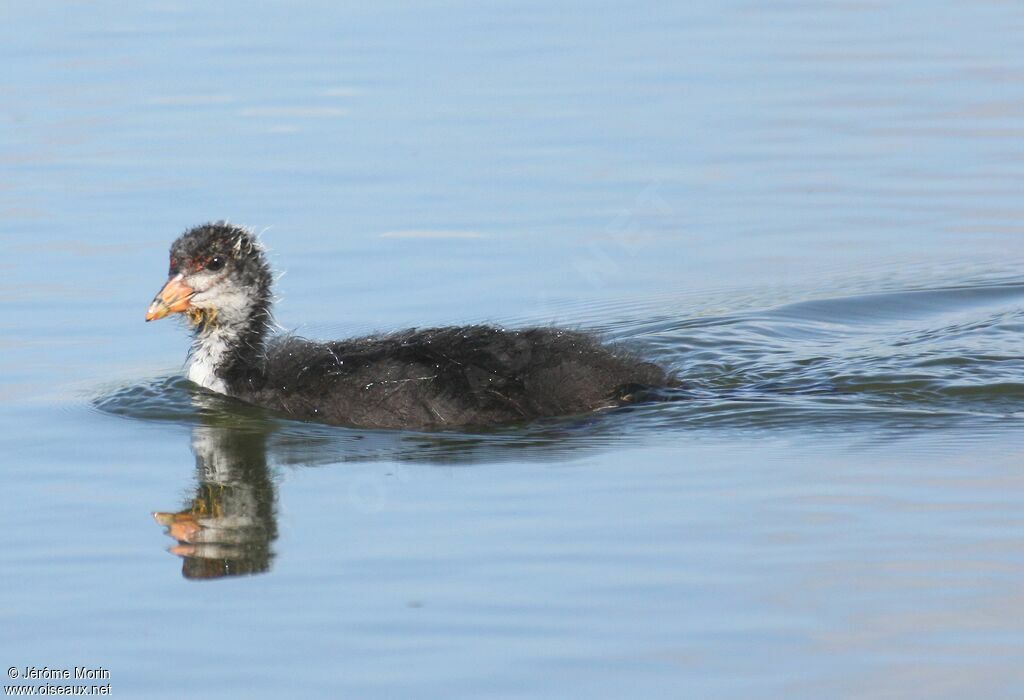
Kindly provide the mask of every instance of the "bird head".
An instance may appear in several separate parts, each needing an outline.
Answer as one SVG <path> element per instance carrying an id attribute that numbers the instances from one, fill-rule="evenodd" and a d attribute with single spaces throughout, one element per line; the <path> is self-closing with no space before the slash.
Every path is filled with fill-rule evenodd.
<path id="1" fill-rule="evenodd" d="M 253 234 L 244 228 L 223 222 L 198 226 L 187 231 L 170 246 L 169 279 L 154 298 L 146 313 L 146 321 L 157 320 L 174 313 L 184 313 L 194 326 L 205 327 L 215 324 L 229 324 L 245 322 L 258 310 L 266 311 L 270 297 L 270 273 L 261 247 Z"/>

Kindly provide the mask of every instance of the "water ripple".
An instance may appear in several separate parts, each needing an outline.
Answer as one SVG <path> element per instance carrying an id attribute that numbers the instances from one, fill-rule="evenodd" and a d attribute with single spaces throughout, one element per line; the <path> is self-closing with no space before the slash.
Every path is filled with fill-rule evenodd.
<path id="1" fill-rule="evenodd" d="M 758 311 L 680 319 L 660 315 L 603 328 L 605 334 L 674 369 L 683 380 L 686 388 L 647 405 L 481 433 L 424 434 L 353 430 L 295 422 L 224 397 L 208 394 L 181 378 L 163 378 L 122 387 L 93 401 L 99 411 L 132 418 L 190 424 L 212 421 L 274 435 L 283 462 L 386 458 L 458 461 L 506 458 L 513 449 L 518 460 L 533 455 L 547 458 L 600 447 L 608 441 L 669 434 L 674 431 L 787 430 L 810 432 L 866 432 L 894 436 L 940 428 L 1004 429 L 1024 417 L 1024 357 L 1019 353 L 1020 332 L 1024 324 L 1024 284 L 958 286 L 804 301 Z"/>

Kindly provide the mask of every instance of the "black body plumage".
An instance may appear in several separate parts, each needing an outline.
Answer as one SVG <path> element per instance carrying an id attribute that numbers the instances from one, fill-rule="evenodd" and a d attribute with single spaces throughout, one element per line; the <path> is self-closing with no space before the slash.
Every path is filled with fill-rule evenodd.
<path id="1" fill-rule="evenodd" d="M 228 256 L 228 266 L 219 283 L 243 290 L 253 304 L 233 317 L 214 306 L 196 311 L 193 357 L 203 353 L 216 358 L 212 366 L 217 389 L 242 400 L 306 420 L 370 428 L 439 429 L 488 426 L 527 421 L 543 417 L 578 414 L 630 400 L 646 389 L 674 384 L 664 370 L 582 332 L 550 328 L 508 330 L 482 325 L 421 329 L 334 342 L 315 342 L 291 336 L 269 338 L 271 274 L 259 246 L 246 230 L 219 222 L 191 229 L 172 245 L 172 275 L 211 258 Z M 223 350 L 215 355 L 208 350 L 216 343 Z"/>

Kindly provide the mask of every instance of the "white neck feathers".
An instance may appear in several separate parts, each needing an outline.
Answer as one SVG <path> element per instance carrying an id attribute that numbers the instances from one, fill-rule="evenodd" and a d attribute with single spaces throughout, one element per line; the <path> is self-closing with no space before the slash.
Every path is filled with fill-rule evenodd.
<path id="1" fill-rule="evenodd" d="M 223 379 L 218 376 L 217 369 L 223 365 L 231 349 L 238 340 L 238 334 L 236 330 L 226 327 L 216 327 L 197 336 L 193 343 L 193 348 L 188 361 L 187 374 L 188 379 L 211 391 L 227 394 L 227 387 Z"/>

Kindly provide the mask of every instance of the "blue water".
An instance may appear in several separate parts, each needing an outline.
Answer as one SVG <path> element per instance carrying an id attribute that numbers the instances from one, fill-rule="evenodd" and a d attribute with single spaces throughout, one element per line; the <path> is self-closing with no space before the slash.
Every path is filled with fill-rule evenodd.
<path id="1" fill-rule="evenodd" d="M 0 407 L 4 544 L 0 557 L 0 663 L 17 667 L 103 666 L 118 697 L 320 696 L 367 697 L 1019 697 L 1024 689 L 1024 478 L 1020 469 L 1024 405 L 1024 44 L 1024 7 L 1014 3 L 908 1 L 851 3 L 376 3 L 363 9 L 339 3 L 7 3 L 0 14 Z M 370 432 L 293 422 L 205 394 L 179 377 L 188 339 L 175 323 L 143 324 L 144 308 L 165 279 L 167 246 L 185 227 L 223 217 L 258 230 L 278 271 L 276 319 L 287 330 L 322 338 L 440 323 L 560 324 L 594 330 L 680 372 L 691 398 L 477 434 Z"/>

